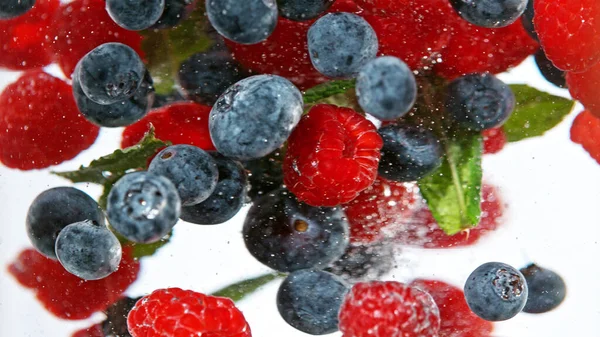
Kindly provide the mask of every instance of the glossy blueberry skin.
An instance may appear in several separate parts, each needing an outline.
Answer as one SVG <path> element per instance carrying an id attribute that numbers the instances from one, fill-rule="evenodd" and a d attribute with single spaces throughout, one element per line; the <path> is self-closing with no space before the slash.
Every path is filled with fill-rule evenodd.
<path id="1" fill-rule="evenodd" d="M 61 231 L 56 242 L 56 254 L 60 263 L 68 272 L 86 280 L 98 280 L 106 277 L 118 269 L 122 254 L 121 244 L 117 238 L 105 225 L 86 220 L 81 222 L 70 224 Z"/>
<path id="2" fill-rule="evenodd" d="M 313 335 L 323 335 L 338 331 L 338 313 L 344 298 L 349 289 L 343 280 L 332 274 L 324 271 L 313 269 L 307 269 L 291 272 L 282 283 L 278 291 L 276 301 L 278 310 L 284 320 L 293 327 L 303 332 Z"/>
<path id="3" fill-rule="evenodd" d="M 30 10 L 35 4 L 35 0 L 4 0 L 0 2 L 0 20 L 6 20 L 10 19 L 15 18 L 24 14 Z"/>
<path id="4" fill-rule="evenodd" d="M 87 97 L 83 91 L 76 75 L 79 69 L 79 64 L 75 70 L 72 82 L 72 88 L 74 97 L 79 110 L 84 117 L 89 121 L 97 125 L 104 127 L 116 127 L 127 126 L 136 122 L 146 115 L 154 103 L 154 92 L 153 83 L 149 73 L 147 72 L 142 83 L 133 96 L 123 101 L 107 105 L 98 104 Z"/>
<path id="5" fill-rule="evenodd" d="M 553 63 L 548 59 L 542 49 L 541 49 L 536 52 L 534 58 L 535 62 L 540 72 L 545 79 L 556 86 L 562 88 L 567 88 L 565 73 L 561 70 L 555 67 Z"/>
<path id="6" fill-rule="evenodd" d="M 197 204 L 207 199 L 213 192 L 217 185 L 218 177 L 218 172 L 217 165 L 212 156 L 203 150 L 197 147 L 189 145 L 174 145 L 164 149 L 156 155 L 149 165 L 148 172 L 166 177 L 174 184 L 177 189 L 181 202 L 181 206 L 189 206 Z"/>
<path id="7" fill-rule="evenodd" d="M 522 20 L 522 24 L 525 29 L 530 36 L 535 40 L 539 42 L 539 39 L 536 31 L 534 25 L 533 21 L 535 12 L 534 9 L 534 0 L 528 0 L 526 8 L 521 18 Z"/>
<path id="8" fill-rule="evenodd" d="M 193 55 L 181 64 L 178 74 L 178 82 L 187 98 L 201 104 L 212 106 L 223 92 L 228 88 L 245 77 L 245 73 L 239 64 L 234 60 L 229 52 L 225 51 L 211 51 L 213 52 L 199 53 Z"/>
<path id="9" fill-rule="evenodd" d="M 381 151 L 381 157 L 378 170 L 380 176 L 390 180 L 404 182 L 416 181 L 426 176 L 440 166 L 442 162 L 443 153 L 441 145 L 437 138 L 433 133 L 426 129 L 406 124 L 390 124 L 379 129 L 378 132 L 383 140 L 383 147 Z"/>
<path id="10" fill-rule="evenodd" d="M 243 233 L 246 246 L 250 253 L 260 262 L 275 270 L 286 272 L 310 268 L 324 268 L 334 261 L 340 258 L 348 245 L 349 231 L 348 223 L 342 210 L 338 208 L 315 207 L 301 203 L 292 195 L 283 188 L 263 196 L 256 200 L 248 212 L 243 228 Z"/>
<path id="11" fill-rule="evenodd" d="M 349 244 L 342 256 L 331 264 L 325 270 L 339 276 L 344 280 L 351 283 L 377 281 L 394 269 L 396 265 L 396 251 L 394 243 L 384 241 L 371 244 Z"/>
<path id="12" fill-rule="evenodd" d="M 106 105 L 115 103 L 126 100 L 134 95 L 142 82 L 146 72 L 145 66 L 137 53 L 129 46 L 119 43 L 106 43 L 97 47 L 84 56 L 79 62 L 79 70 L 76 74 L 82 89 L 86 96 L 95 103 Z"/>
<path id="13" fill-rule="evenodd" d="M 241 80 L 226 90 L 219 98 L 211 110 L 209 120 L 210 137 L 218 151 L 225 156 L 240 160 L 256 159 L 267 155 L 280 147 L 287 139 L 299 121 L 303 111 L 303 100 L 301 92 L 289 81 L 285 78 L 273 75 L 257 75 Z"/>
<path id="14" fill-rule="evenodd" d="M 355 78 L 363 66 L 375 58 L 378 50 L 378 40 L 375 31 L 363 18 L 353 14 L 340 12 L 327 14 L 316 21 L 310 28 L 308 32 L 308 45 L 310 58 L 313 65 L 320 73 L 331 78 Z"/>
<path id="15" fill-rule="evenodd" d="M 149 243 L 156 242 L 169 233 L 176 223 L 180 214 L 181 202 L 175 186 L 165 177 L 146 172 L 134 172 L 125 175 L 113 185 L 108 197 L 107 208 L 107 216 L 112 227 L 120 234 L 131 241 L 141 243 Z"/>
<path id="16" fill-rule="evenodd" d="M 265 40 L 270 36 L 276 27 L 278 14 L 277 6 L 275 0 L 206 0 L 206 12 L 209 20 L 213 27 L 223 36 L 235 42 L 243 44 L 255 44 Z"/>
<path id="17" fill-rule="evenodd" d="M 516 21 L 523 13 L 527 5 L 528 0 L 449 0 L 453 7 L 463 19 L 477 26 L 489 28 L 497 28 L 507 26 Z"/>
<path id="18" fill-rule="evenodd" d="M 171 28 L 176 26 L 182 21 L 187 18 L 189 14 L 193 9 L 194 0 L 165 0 L 165 5 L 162 14 L 156 23 L 152 28 L 160 29 L 164 29 Z"/>
<path id="19" fill-rule="evenodd" d="M 106 8 L 108 13 L 115 23 L 124 29 L 136 31 L 142 30 L 150 27 L 156 23 L 162 15 L 165 7 L 165 0 L 106 0 Z"/>
<path id="20" fill-rule="evenodd" d="M 217 164 L 219 179 L 215 189 L 209 198 L 198 204 L 186 207 L 182 207 L 180 218 L 185 221 L 200 225 L 214 225 L 223 223 L 234 217 L 239 211 L 245 202 L 247 186 L 247 179 L 246 172 L 240 163 L 225 157 L 215 152 L 211 153 Z"/>
<path id="21" fill-rule="evenodd" d="M 515 97 L 510 87 L 489 73 L 483 74 L 472 74 L 461 77 L 451 82 L 448 87 L 447 108 L 453 119 L 456 124 L 463 128 L 475 131 L 480 131 L 501 126 L 510 116 L 514 109 L 515 105 Z"/>
<path id="22" fill-rule="evenodd" d="M 93 221 L 99 224 L 105 224 L 105 218 L 102 210 L 95 200 L 80 190 L 70 187 L 56 187 L 43 192 L 36 197 L 29 208 L 26 219 L 26 223 L 27 233 L 34 247 L 41 253 L 50 258 L 56 259 L 55 244 L 58 236 L 61 230 L 70 224 L 87 220 Z"/>
<path id="23" fill-rule="evenodd" d="M 559 306 L 565 299 L 567 291 L 565 283 L 561 276 L 553 271 L 532 264 L 527 267 L 520 270 L 526 280 L 528 287 L 528 293 L 527 302 L 522 312 L 536 314 L 549 312 Z"/>
<path id="24" fill-rule="evenodd" d="M 417 91 L 416 80 L 412 72 L 406 64 L 396 57 L 385 56 L 374 59 L 364 66 L 359 73 L 356 84 L 356 92 L 360 106 L 364 111 L 377 118 L 384 121 L 390 121 L 401 117 L 407 113 L 415 103 L 417 95 Z"/>
<path id="25" fill-rule="evenodd" d="M 497 262 L 490 262 L 482 265 L 473 271 L 466 281 L 464 288 L 465 298 L 469 307 L 476 315 L 485 320 L 492 321 L 502 321 L 507 320 L 513 317 L 523 310 L 528 296 L 528 287 L 524 276 L 516 269 L 506 264 Z"/>
<path id="26" fill-rule="evenodd" d="M 313 19 L 327 11 L 336 0 L 277 0 L 279 14 L 283 17 L 295 21 L 303 21 Z"/>

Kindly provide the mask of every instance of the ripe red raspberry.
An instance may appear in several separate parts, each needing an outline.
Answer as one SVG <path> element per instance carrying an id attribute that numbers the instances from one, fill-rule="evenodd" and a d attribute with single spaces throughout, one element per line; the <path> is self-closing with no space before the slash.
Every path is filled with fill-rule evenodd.
<path id="1" fill-rule="evenodd" d="M 493 329 L 493 324 L 480 318 L 473 313 L 469 308 L 464 297 L 464 293 L 461 289 L 441 281 L 427 280 L 415 280 L 410 285 L 418 288 L 430 294 L 439 308 L 441 323 L 439 337 L 486 337 L 490 336 Z"/>
<path id="2" fill-rule="evenodd" d="M 355 0 L 357 4 L 365 10 L 369 14 L 373 14 L 387 16 L 391 16 L 397 14 L 401 12 L 410 6 L 413 5 L 415 0 Z"/>
<path id="3" fill-rule="evenodd" d="M 59 5 L 59 0 L 37 0 L 33 8 L 21 16 L 8 20 L 0 20 L 0 67 L 16 70 L 22 70 L 40 68 L 52 62 L 51 58 L 48 54 L 45 41 L 49 28 L 52 23 L 52 15 Z"/>
<path id="4" fill-rule="evenodd" d="M 567 72 L 566 78 L 568 87 L 570 92 L 573 97 L 581 102 L 587 110 L 596 116 L 600 117 L 600 95 L 598 95 L 598 89 L 600 85 L 600 63 L 599 63 L 584 71 L 579 73 Z"/>
<path id="5" fill-rule="evenodd" d="M 129 248 L 124 248 L 123 255 L 119 269 L 104 279 L 93 281 L 85 281 L 66 271 L 59 262 L 45 257 L 33 249 L 27 249 L 21 252 L 15 261 L 8 266 L 8 272 L 13 275 L 20 284 L 31 289 L 36 293 L 36 297 L 47 310 L 61 319 L 76 320 L 89 318 L 93 313 L 104 310 L 110 305 L 119 299 L 124 291 L 136 280 L 139 270 L 139 262 L 133 259 Z"/>
<path id="6" fill-rule="evenodd" d="M 483 143 L 484 150 L 484 154 L 494 154 L 499 152 L 503 149 L 507 142 L 506 134 L 501 127 L 499 128 L 494 128 L 486 130 L 482 132 L 484 144 Z"/>
<path id="7" fill-rule="evenodd" d="M 535 16 L 534 21 L 535 29 L 540 40 L 545 53 L 557 68 L 567 71 L 582 71 L 587 69 L 600 61 L 600 23 L 600 3 L 596 0 L 535 0 L 534 5 Z"/>
<path id="8" fill-rule="evenodd" d="M 175 144 L 186 144 L 196 146 L 208 151 L 214 151 L 216 150 L 210 137 L 208 124 L 208 120 L 211 108 L 210 107 L 190 102 L 178 102 L 153 110 L 141 120 L 125 128 L 121 145 L 123 148 L 135 145 L 142 139 L 144 135 L 149 129 L 151 123 L 155 129 L 156 137 L 164 141 L 169 141 Z"/>
<path id="9" fill-rule="evenodd" d="M 110 42 L 117 42 L 125 44 L 131 47 L 142 57 L 144 56 L 141 46 L 142 36 L 137 32 L 126 30 L 118 26 L 109 16 L 105 9 L 105 2 L 101 0 L 78 0 L 62 5 L 56 12 L 53 18 L 54 25 L 49 33 L 46 33 L 53 55 L 54 60 L 61 68 L 67 77 L 71 77 L 77 63 L 84 55 L 99 45 Z"/>
<path id="10" fill-rule="evenodd" d="M 105 335 L 101 324 L 96 324 L 86 328 L 77 331 L 73 333 L 71 337 L 105 337 Z"/>
<path id="11" fill-rule="evenodd" d="M 383 142 L 374 125 L 365 118 L 351 109 L 322 104 L 313 107 L 300 121 L 288 140 L 288 146 L 283 165 L 284 181 L 288 189 L 300 200 L 314 206 L 334 206 L 351 201 L 363 190 L 372 185 L 375 180 Z"/>
<path id="12" fill-rule="evenodd" d="M 177 288 L 170 288 L 156 290 L 138 301 L 128 316 L 128 327 L 132 337 L 152 337 L 167 336 L 190 337 L 251 337 L 250 328 L 242 313 L 230 299 L 206 295 L 189 290 L 184 290 Z"/>
<path id="13" fill-rule="evenodd" d="M 576 143 L 581 144 L 586 151 L 600 164 L 600 119 L 587 111 L 582 111 L 575 119 L 571 127 L 570 134 L 571 140 Z"/>
<path id="14" fill-rule="evenodd" d="M 342 304 L 339 316 L 339 327 L 345 337 L 387 337 L 391 336 L 412 337 L 437 337 L 440 326 L 440 313 L 432 297 L 422 290 L 394 281 L 380 282 L 358 283 L 354 285 Z"/>
<path id="15" fill-rule="evenodd" d="M 39 70 L 32 70 L 25 73 L 14 83 L 8 85 L 0 95 L 0 162 L 9 167 L 23 170 L 38 169 L 54 165 L 73 158 L 93 144 L 98 135 L 99 128 L 86 120 L 79 112 L 73 97 L 71 86 L 61 80 Z"/>

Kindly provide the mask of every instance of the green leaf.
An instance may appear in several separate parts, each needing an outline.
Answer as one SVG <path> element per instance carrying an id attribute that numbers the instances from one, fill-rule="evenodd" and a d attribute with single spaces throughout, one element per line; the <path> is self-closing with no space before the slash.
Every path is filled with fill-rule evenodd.
<path id="1" fill-rule="evenodd" d="M 142 48 L 146 55 L 147 63 L 147 67 L 151 74 L 154 81 L 154 86 L 157 93 L 162 94 L 167 94 L 171 93 L 175 85 L 175 81 L 181 63 L 193 54 L 205 51 L 213 44 L 206 31 L 207 22 L 204 11 L 204 6 L 197 6 L 193 13 L 184 21 L 174 28 L 161 30 L 153 29 L 142 31 L 141 33 L 144 37 L 142 44 Z"/>
<path id="2" fill-rule="evenodd" d="M 132 250 L 132 256 L 135 258 L 142 258 L 142 257 L 154 255 L 154 253 L 165 245 L 168 244 L 172 236 L 172 232 L 164 237 L 158 241 L 153 243 L 148 244 L 132 243 L 128 244 L 133 247 Z"/>
<path id="3" fill-rule="evenodd" d="M 328 82 L 314 87 L 305 91 L 304 94 L 304 105 L 313 105 L 333 96 L 341 94 L 345 94 L 350 90 L 354 91 L 356 81 L 353 79 L 351 80 L 340 80 Z"/>
<path id="4" fill-rule="evenodd" d="M 508 141 L 513 142 L 532 137 L 540 136 L 557 125 L 568 115 L 576 103 L 566 98 L 551 95 L 526 85 L 510 85 L 516 97 L 516 106 L 513 113 L 503 127 Z"/>
<path id="5" fill-rule="evenodd" d="M 214 296 L 225 297 L 229 298 L 235 302 L 237 302 L 243 299 L 257 290 L 261 287 L 270 282 L 286 275 L 278 273 L 270 273 L 258 277 L 245 280 L 236 283 L 228 286 L 217 291 L 212 294 Z"/>
<path id="6" fill-rule="evenodd" d="M 478 224 L 481 211 L 480 204 L 480 193 L 482 178 L 481 160 L 482 156 L 482 138 L 480 134 L 474 133 L 459 133 L 457 137 L 443 140 L 445 155 L 442 165 L 430 175 L 420 180 L 418 184 L 422 194 L 439 226 L 450 236 L 466 229 L 474 227 Z"/>

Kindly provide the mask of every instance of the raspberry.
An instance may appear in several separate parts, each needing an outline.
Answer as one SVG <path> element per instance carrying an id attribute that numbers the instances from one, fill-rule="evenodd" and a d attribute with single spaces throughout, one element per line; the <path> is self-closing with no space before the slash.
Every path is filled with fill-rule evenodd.
<path id="1" fill-rule="evenodd" d="M 482 132 L 484 144 L 484 154 L 493 154 L 497 153 L 503 149 L 507 142 L 506 135 L 502 128 L 493 128 L 491 129 L 485 130 Z"/>
<path id="2" fill-rule="evenodd" d="M 125 128 L 121 144 L 122 148 L 132 146 L 138 143 L 149 129 L 150 123 L 155 127 L 156 137 L 164 141 L 169 141 L 174 144 L 185 144 L 197 146 L 207 151 L 214 151 L 216 150 L 210 137 L 208 124 L 208 120 L 211 108 L 206 106 L 190 102 L 178 102 L 153 110 L 141 120 Z"/>
<path id="3" fill-rule="evenodd" d="M 73 158 L 93 144 L 98 135 L 99 128 L 85 120 L 77 109 L 70 86 L 63 81 L 39 70 L 32 70 L 25 73 L 15 82 L 6 87 L 0 96 L 0 131 L 0 161 L 6 166 L 23 170 L 38 169 L 58 164 Z"/>
<path id="4" fill-rule="evenodd" d="M 582 111 L 575 119 L 571 127 L 570 136 L 572 141 L 582 145 L 585 150 L 600 164 L 600 118 L 593 115 L 588 111 Z"/>
<path id="5" fill-rule="evenodd" d="M 322 104 L 313 107 L 300 121 L 288 140 L 288 147 L 283 166 L 284 181 L 289 190 L 297 196 L 299 200 L 315 206 L 334 206 L 351 201 L 363 190 L 372 185 L 375 180 L 383 142 L 372 123 L 351 109 Z"/>
<path id="6" fill-rule="evenodd" d="M 566 76 L 567 85 L 572 96 L 581 102 L 587 110 L 596 116 L 600 117 L 600 95 L 597 94 L 597 89 L 600 84 L 600 62 L 583 72 L 578 73 L 568 72 Z"/>
<path id="7" fill-rule="evenodd" d="M 535 0 L 534 5 L 534 25 L 542 46 L 547 56 L 558 69 L 572 71 L 582 71 L 592 66 L 600 61 L 600 41 L 597 37 L 600 33 L 600 3 L 596 0 Z"/>
<path id="8" fill-rule="evenodd" d="M 65 75 L 70 78 L 77 63 L 83 56 L 93 49 L 105 43 L 112 42 L 120 42 L 131 47 L 143 58 L 144 54 L 141 48 L 142 36 L 137 32 L 125 30 L 117 25 L 109 16 L 105 9 L 105 2 L 101 0 L 78 0 L 62 5 L 56 12 L 52 20 L 55 24 L 47 35 L 53 55 L 54 61 L 58 63 Z"/>
<path id="9" fill-rule="evenodd" d="M 357 283 L 346 297 L 340 310 L 339 319 L 339 327 L 345 337 L 384 337 L 391 336 L 414 337 L 431 337 L 438 336 L 440 325 L 440 313 L 432 297 L 422 290 L 394 281 L 382 282 Z"/>
<path id="10" fill-rule="evenodd" d="M 52 62 L 51 58 L 46 51 L 47 47 L 45 40 L 49 27 L 52 22 L 52 13 L 59 7 L 59 0 L 37 0 L 33 8 L 26 13 L 13 19 L 7 20 L 0 20 L 0 67 L 16 70 L 22 70 L 40 68 Z"/>
<path id="11" fill-rule="evenodd" d="M 363 8 L 368 14 L 374 14 L 386 16 L 389 15 L 391 16 L 399 13 L 411 6 L 414 0 L 355 0 L 357 4 Z"/>
<path id="12" fill-rule="evenodd" d="M 86 328 L 77 331 L 73 333 L 71 337 L 105 337 L 105 335 L 101 324 L 96 324 Z"/>
<path id="13" fill-rule="evenodd" d="M 133 337 L 152 337 L 167 336 L 190 337 L 194 336 L 211 337 L 251 337 L 251 331 L 243 315 L 230 299 L 206 295 L 192 291 L 176 288 L 158 289 L 139 300 L 128 315 L 128 323 L 129 331 Z"/>
<path id="14" fill-rule="evenodd" d="M 439 308 L 441 323 L 439 337 L 489 337 L 493 329 L 493 324 L 480 318 L 471 312 L 464 298 L 464 294 L 462 290 L 444 282 L 431 280 L 415 280 L 410 285 L 416 287 L 425 291 L 431 295 Z"/>
<path id="15" fill-rule="evenodd" d="M 110 305 L 120 298 L 122 293 L 136 280 L 139 270 L 139 262 L 133 259 L 128 248 L 124 248 L 121 263 L 118 270 L 104 279 L 93 281 L 85 281 L 69 273 L 61 266 L 59 262 L 45 257 L 33 249 L 27 249 L 21 252 L 15 261 L 8 266 L 8 270 L 20 284 L 27 288 L 33 289 L 38 299 L 47 310 L 58 317 L 64 319 L 75 320 L 88 318 L 95 312 L 104 310 Z"/>

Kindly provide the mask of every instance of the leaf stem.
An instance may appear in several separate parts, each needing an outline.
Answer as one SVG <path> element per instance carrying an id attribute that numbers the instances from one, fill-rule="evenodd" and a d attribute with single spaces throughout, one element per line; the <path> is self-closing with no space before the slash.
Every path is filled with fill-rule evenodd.
<path id="1" fill-rule="evenodd" d="M 446 155 L 446 159 L 448 162 L 452 177 L 453 183 L 455 187 L 459 204 L 459 208 L 461 219 L 461 226 L 463 222 L 464 224 L 465 216 L 467 210 L 466 203 L 464 198 L 463 189 L 456 167 L 457 166 L 451 153 L 450 147 L 448 146 L 448 142 L 442 141 L 443 145 L 445 149 Z"/>

